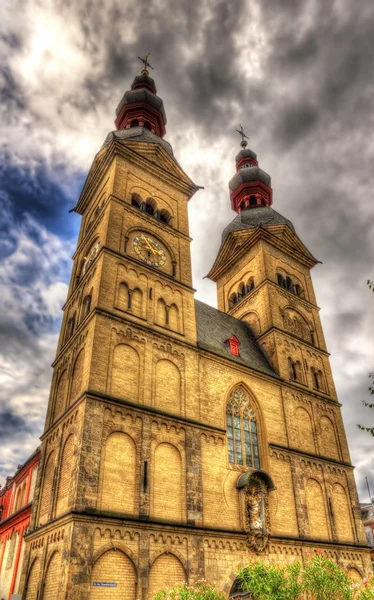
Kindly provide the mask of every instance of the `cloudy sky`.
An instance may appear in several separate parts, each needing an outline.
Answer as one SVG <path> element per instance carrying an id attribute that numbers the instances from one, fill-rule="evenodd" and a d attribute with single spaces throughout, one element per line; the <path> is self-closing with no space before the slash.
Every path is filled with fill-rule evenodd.
<path id="1" fill-rule="evenodd" d="M 150 52 L 159 95 L 164 99 L 168 120 L 166 139 L 172 144 L 178 161 L 197 184 L 206 187 L 189 202 L 194 280 L 198 298 L 215 305 L 215 284 L 203 279 L 216 256 L 222 229 L 234 216 L 229 206 L 228 181 L 234 173 L 234 158 L 240 146 L 236 128 L 241 122 L 250 137 L 250 147 L 258 153 L 261 167 L 271 174 L 274 192 L 274 208 L 292 220 L 301 239 L 323 264 L 315 267 L 314 282 L 349 441 L 361 499 L 367 500 L 365 476 L 369 476 L 374 494 L 374 468 L 373 438 L 355 428 L 358 421 L 374 423 L 374 415 L 360 404 L 368 397 L 368 373 L 374 368 L 372 346 L 374 297 L 365 284 L 368 278 L 374 278 L 373 126 L 374 122 L 374 12 L 372 0 L 329 0 L 234 0 L 158 1 L 148 0 L 3 0 L 0 10 L 0 84 L 1 88 L 0 231 L 0 481 L 34 450 L 43 427 L 54 355 L 80 217 L 67 211 L 74 206 L 94 155 L 113 126 L 115 108 L 141 66 L 136 56 Z"/>

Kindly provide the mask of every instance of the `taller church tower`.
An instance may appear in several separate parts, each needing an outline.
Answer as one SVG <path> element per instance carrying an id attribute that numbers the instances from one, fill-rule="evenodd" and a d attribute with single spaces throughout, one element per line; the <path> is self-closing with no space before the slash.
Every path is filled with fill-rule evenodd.
<path id="1" fill-rule="evenodd" d="M 75 210 L 83 216 L 53 372 L 31 528 L 26 537 L 25 568 L 20 587 L 26 600 L 102 600 L 151 600 L 158 590 L 182 581 L 192 584 L 203 576 L 233 596 L 238 592 L 234 569 L 258 553 L 273 562 L 302 558 L 319 547 L 360 578 L 370 567 L 351 464 L 310 276 L 315 260 L 299 239 L 291 223 L 273 210 L 270 177 L 258 167 L 257 156 L 244 145 L 236 160 L 238 170 L 230 183 L 231 203 L 238 215 L 224 231 L 221 247 L 209 277 L 217 282 L 219 311 L 193 299 L 187 202 L 198 189 L 174 158 L 171 146 L 164 140 L 166 116 L 154 82 L 146 69 L 135 80 L 117 108 L 116 126 L 95 158 Z"/>

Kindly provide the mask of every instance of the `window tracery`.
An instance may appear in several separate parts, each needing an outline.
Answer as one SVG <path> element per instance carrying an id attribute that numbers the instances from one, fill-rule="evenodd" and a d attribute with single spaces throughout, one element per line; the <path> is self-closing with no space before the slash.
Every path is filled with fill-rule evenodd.
<path id="1" fill-rule="evenodd" d="M 227 423 L 228 457 L 231 464 L 241 465 L 253 468 L 260 468 L 257 426 L 255 415 L 250 405 L 248 396 L 240 389 L 233 392 L 229 400 L 226 413 Z"/>

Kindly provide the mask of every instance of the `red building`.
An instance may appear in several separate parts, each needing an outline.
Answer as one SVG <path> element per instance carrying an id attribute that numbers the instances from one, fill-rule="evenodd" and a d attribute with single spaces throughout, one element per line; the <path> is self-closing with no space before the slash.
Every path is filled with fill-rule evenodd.
<path id="1" fill-rule="evenodd" d="M 11 596 L 16 593 L 21 572 L 25 545 L 23 536 L 29 525 L 33 497 L 40 454 L 39 447 L 23 465 L 19 466 L 14 476 L 7 478 L 6 484 L 0 491 L 0 600 L 10 600 Z"/>

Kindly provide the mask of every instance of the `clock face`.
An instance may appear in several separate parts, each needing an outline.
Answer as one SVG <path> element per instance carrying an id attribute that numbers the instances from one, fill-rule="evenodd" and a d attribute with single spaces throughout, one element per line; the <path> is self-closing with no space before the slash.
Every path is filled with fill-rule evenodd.
<path id="1" fill-rule="evenodd" d="M 139 258 L 147 264 L 154 267 L 160 267 L 164 265 L 166 261 L 166 253 L 164 249 L 159 242 L 145 234 L 138 234 L 133 241 L 133 247 L 136 254 Z"/>

